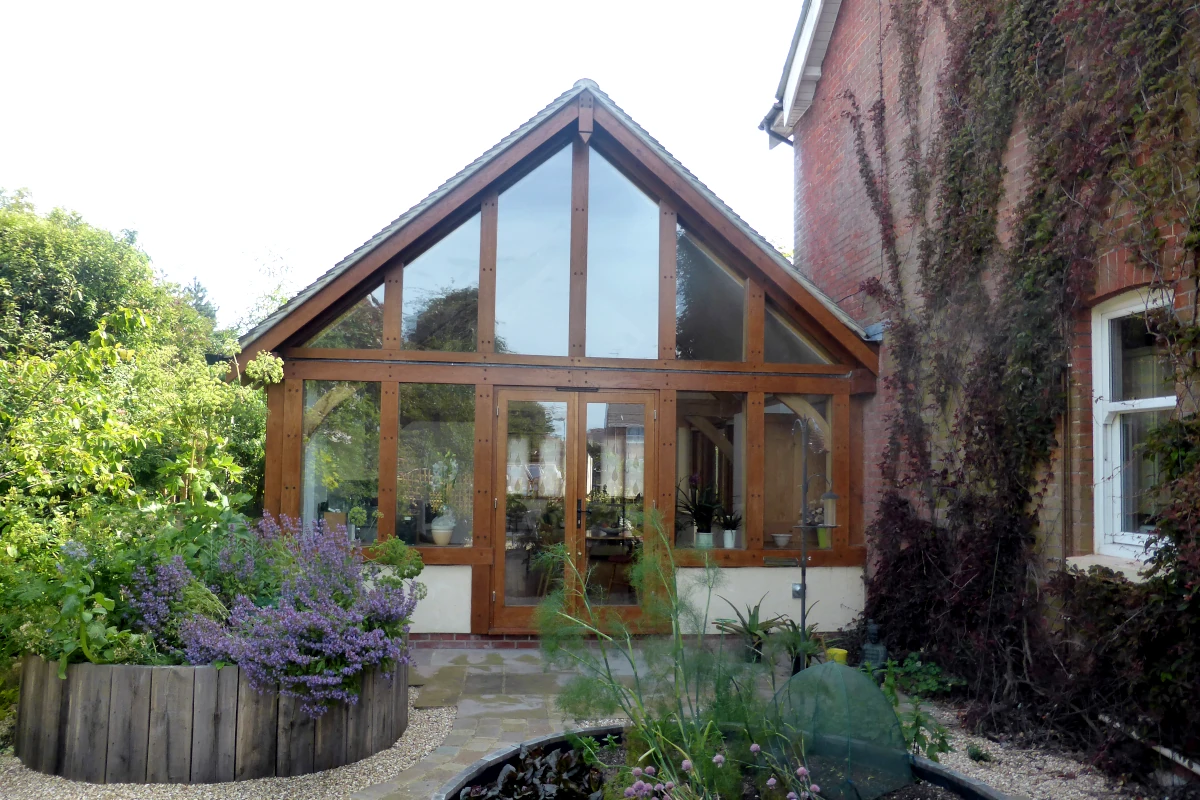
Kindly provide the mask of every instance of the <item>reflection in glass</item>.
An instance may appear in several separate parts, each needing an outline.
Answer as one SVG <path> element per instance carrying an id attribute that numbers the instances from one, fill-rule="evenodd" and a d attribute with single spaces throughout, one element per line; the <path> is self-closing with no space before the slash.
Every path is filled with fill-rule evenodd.
<path id="1" fill-rule="evenodd" d="M 1120 414 L 1121 460 L 1121 478 L 1120 509 L 1121 531 L 1128 533 L 1149 533 L 1155 529 L 1154 520 L 1161 507 L 1162 494 L 1159 490 L 1160 474 L 1158 457 L 1146 451 L 1147 435 L 1155 428 L 1169 420 L 1171 411 L 1153 411 Z"/>
<path id="2" fill-rule="evenodd" d="M 377 532 L 379 465 L 380 384 L 348 381 L 321 381 L 305 380 L 304 385 L 302 511 L 302 520 L 308 526 L 322 520 L 328 526 L 345 527 L 350 537 L 364 543 L 375 541 Z"/>
<path id="3" fill-rule="evenodd" d="M 514 401 L 508 402 L 506 451 L 504 597 L 507 606 L 535 606 L 562 577 L 561 565 L 542 556 L 565 540 L 566 458 L 566 402 Z"/>
<path id="4" fill-rule="evenodd" d="M 357 349 L 381 349 L 383 345 L 383 321 L 384 285 L 380 286 L 359 301 L 307 343 L 307 347 L 320 348 Z"/>
<path id="5" fill-rule="evenodd" d="M 430 384 L 399 384 L 399 427 L 397 455 L 396 535 L 408 544 L 435 545 L 469 545 L 473 533 L 475 396 L 474 385 Z"/>
<path id="6" fill-rule="evenodd" d="M 403 349 L 463 352 L 473 352 L 477 350 L 478 288 L 480 245 L 480 217 L 478 213 L 404 267 L 402 293 Z"/>
<path id="7" fill-rule="evenodd" d="M 566 356 L 568 352 L 568 329 L 570 262 L 571 163 L 570 148 L 560 151 L 500 195 L 498 202 L 495 351 L 537 355 Z"/>
<path id="8" fill-rule="evenodd" d="M 793 326 L 773 302 L 769 298 L 766 302 L 766 313 L 764 321 L 764 359 L 765 363 L 827 364 L 831 362 L 820 346 Z"/>
<path id="9" fill-rule="evenodd" d="M 676 547 L 700 546 L 726 548 L 724 532 L 727 524 L 744 515 L 745 484 L 746 396 L 737 392 L 677 392 L 676 470 L 679 511 L 676 516 Z M 731 547 L 745 548 L 744 527 L 735 524 Z M 712 531 L 712 538 L 696 536 L 707 531 Z"/>
<path id="10" fill-rule="evenodd" d="M 679 226 L 677 233 L 676 349 L 678 359 L 713 361 L 742 361 L 744 330 L 744 281 L 723 265 L 687 231 Z"/>
<path id="11" fill-rule="evenodd" d="M 589 178 L 588 245 L 586 310 L 586 355 L 591 357 L 652 359 L 657 357 L 658 277 L 659 226 L 657 205 L 596 151 L 590 150 Z"/>
<path id="12" fill-rule="evenodd" d="M 1168 362 L 1165 348 L 1160 344 L 1153 321 L 1144 314 L 1137 314 L 1110 321 L 1110 334 L 1112 345 L 1112 400 L 1123 401 L 1175 395 L 1173 372 Z"/>
<path id="13" fill-rule="evenodd" d="M 823 521 L 822 494 L 832 490 L 832 437 L 829 396 L 820 395 L 767 394 L 765 400 L 765 427 L 764 542 L 766 547 L 799 548 L 797 524 L 818 525 Z M 810 528 L 804 531 L 810 548 L 831 547 L 831 530 Z M 790 540 L 775 540 L 776 536 L 791 536 Z"/>
<path id="14" fill-rule="evenodd" d="M 584 511 L 586 516 L 587 582 L 588 597 L 594 603 L 610 605 L 637 605 L 637 597 L 630 581 L 629 569 L 642 542 L 645 511 L 645 405 L 640 403 L 586 403 L 587 453 Z"/>

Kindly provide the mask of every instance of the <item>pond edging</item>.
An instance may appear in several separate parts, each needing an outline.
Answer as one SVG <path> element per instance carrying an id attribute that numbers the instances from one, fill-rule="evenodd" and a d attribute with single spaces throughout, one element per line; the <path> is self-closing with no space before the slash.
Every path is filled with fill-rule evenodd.
<path id="1" fill-rule="evenodd" d="M 90 783 L 209 783 L 302 775 L 355 762 L 394 745 L 408 726 L 408 668 L 401 664 L 389 679 L 376 669 L 365 672 L 357 705 L 336 704 L 316 720 L 301 711 L 298 699 L 272 692 L 256 693 L 238 666 L 213 667 L 70 664 L 65 681 L 58 678 L 57 664 L 29 654 L 23 662 L 14 745 L 15 754 L 28 769 Z"/>
<path id="2" fill-rule="evenodd" d="M 588 736 L 600 738 L 610 735 L 620 736 L 626 726 L 619 724 L 593 727 L 551 734 L 515 744 L 475 761 L 444 784 L 431 796 L 430 800 L 458 800 L 458 796 L 464 788 L 486 782 L 493 777 L 505 763 L 520 753 L 522 747 L 542 746 L 548 748 L 569 744 L 568 738 Z M 1009 796 L 973 778 L 921 757 L 912 757 L 913 773 L 920 779 L 957 793 L 967 800 L 1013 800 Z"/>

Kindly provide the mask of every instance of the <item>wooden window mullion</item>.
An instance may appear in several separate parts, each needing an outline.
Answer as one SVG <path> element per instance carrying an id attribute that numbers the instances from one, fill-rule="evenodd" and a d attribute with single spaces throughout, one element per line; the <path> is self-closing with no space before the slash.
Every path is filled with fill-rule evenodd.
<path id="1" fill-rule="evenodd" d="M 398 382 L 382 382 L 380 414 L 378 509 L 380 513 L 377 522 L 377 541 L 381 542 L 395 535 L 396 521 L 397 465 L 399 420 L 400 409 Z"/>
<path id="2" fill-rule="evenodd" d="M 746 362 L 753 364 L 760 364 L 764 363 L 765 337 L 765 296 L 761 284 L 752 279 L 747 279 L 745 287 L 745 309 L 744 318 L 745 322 L 743 352 L 743 357 Z"/>
<path id="3" fill-rule="evenodd" d="M 659 233 L 659 288 L 658 327 L 659 359 L 672 360 L 676 358 L 676 352 L 677 244 L 677 213 L 667 202 L 660 202 L 659 207 L 660 228 Z"/>
<path id="4" fill-rule="evenodd" d="M 661 515 L 664 533 L 668 543 L 674 546 L 674 534 L 675 528 L 677 452 L 676 448 L 677 426 L 677 394 L 675 389 L 663 389 L 658 392 L 658 410 L 657 433 L 660 444 L 658 464 L 658 509 Z"/>
<path id="5" fill-rule="evenodd" d="M 760 551 L 764 545 L 764 514 L 765 452 L 765 394 L 761 392 L 749 392 L 747 396 L 746 409 L 746 499 L 744 517 L 746 545 L 749 550 Z"/>
<path id="6" fill-rule="evenodd" d="M 383 325 L 383 350 L 403 350 L 402 338 L 403 268 L 403 264 L 398 264 L 386 274 L 384 286 Z"/>
<path id="7" fill-rule="evenodd" d="M 496 273 L 498 230 L 498 194 L 493 190 L 485 195 L 481 205 L 480 254 L 478 298 L 477 347 L 478 353 L 492 353 L 495 349 L 496 291 Z"/>
<path id="8" fill-rule="evenodd" d="M 278 383 L 267 386 L 267 415 L 264 463 L 264 510 L 277 518 L 281 513 L 284 422 L 284 384 Z"/>
<path id="9" fill-rule="evenodd" d="M 586 301 L 587 279 L 589 158 L 589 147 L 579 136 L 573 140 L 572 161 L 570 253 L 569 332 L 569 353 L 571 357 L 583 358 L 586 352 Z"/>
<path id="10" fill-rule="evenodd" d="M 832 544 L 835 551 L 843 551 L 849 546 L 850 518 L 849 510 L 851 497 L 850 484 L 850 396 L 846 394 L 835 394 L 832 398 L 832 414 L 831 425 L 833 436 L 833 483 L 832 490 L 838 495 L 837 526 L 833 530 Z"/>
<path id="11" fill-rule="evenodd" d="M 300 378 L 285 378 L 283 386 L 284 390 L 284 399 L 283 446 L 281 480 L 281 499 L 280 510 L 282 515 L 298 520 L 301 512 L 301 496 L 303 441 L 303 390 L 304 380 Z"/>

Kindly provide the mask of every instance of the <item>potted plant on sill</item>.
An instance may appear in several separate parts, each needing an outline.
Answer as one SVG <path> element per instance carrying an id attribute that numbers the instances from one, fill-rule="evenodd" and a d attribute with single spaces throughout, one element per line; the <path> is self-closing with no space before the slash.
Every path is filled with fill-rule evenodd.
<path id="1" fill-rule="evenodd" d="M 430 525 L 434 545 L 445 546 L 450 544 L 456 523 L 452 502 L 454 490 L 459 474 L 459 465 L 451 452 L 446 452 L 440 456 L 431 469 L 429 505 L 434 515 Z"/>
<path id="2" fill-rule="evenodd" d="M 689 488 L 686 494 L 680 489 L 676 489 L 678 495 L 677 510 L 686 515 L 692 520 L 695 547 L 702 549 L 712 548 L 713 543 L 712 525 L 715 515 L 722 507 L 712 486 L 700 487 L 698 476 L 693 475 L 689 479 Z"/>
<path id="3" fill-rule="evenodd" d="M 746 654 L 746 661 L 759 662 L 762 658 L 764 645 L 772 629 L 780 626 L 784 618 L 780 615 L 767 620 L 761 620 L 761 604 L 765 594 L 754 607 L 747 606 L 747 614 L 743 616 L 737 608 L 726 598 L 721 598 L 733 609 L 738 620 L 726 619 L 714 619 L 714 626 L 722 632 L 739 636 L 745 640 Z"/>
<path id="4" fill-rule="evenodd" d="M 740 526 L 742 522 L 742 516 L 732 511 L 728 511 L 722 508 L 717 513 L 717 521 L 723 531 L 723 544 L 725 549 L 733 549 L 736 544 L 736 540 L 737 530 Z"/>

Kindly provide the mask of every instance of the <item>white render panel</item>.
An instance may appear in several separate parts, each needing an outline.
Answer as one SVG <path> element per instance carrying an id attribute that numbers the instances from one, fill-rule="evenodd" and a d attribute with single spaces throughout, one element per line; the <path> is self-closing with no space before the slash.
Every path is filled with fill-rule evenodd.
<path id="1" fill-rule="evenodd" d="M 471 611 L 471 583 L 472 567 L 468 565 L 426 566 L 417 579 L 427 587 L 427 597 L 418 603 L 414 612 L 411 630 L 415 633 L 470 633 Z"/>
<path id="2" fill-rule="evenodd" d="M 750 567 L 719 569 L 720 582 L 712 592 L 712 600 L 708 616 L 710 633 L 718 632 L 711 622 L 717 618 L 734 618 L 733 612 L 722 598 L 729 599 L 744 615 L 746 606 L 752 606 L 762 600 L 762 614 L 766 618 L 783 613 L 799 622 L 801 615 L 801 600 L 792 598 L 792 584 L 800 582 L 800 568 Z M 808 602 L 808 622 L 818 624 L 818 632 L 830 632 L 847 627 L 863 610 L 865 602 L 864 570 L 860 567 L 817 567 L 807 569 Z M 705 570 L 698 568 L 679 568 L 676 583 L 682 595 L 691 599 L 702 614 L 707 590 L 703 584 Z"/>

